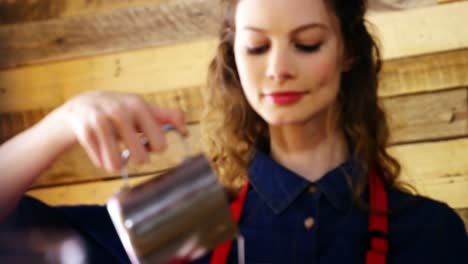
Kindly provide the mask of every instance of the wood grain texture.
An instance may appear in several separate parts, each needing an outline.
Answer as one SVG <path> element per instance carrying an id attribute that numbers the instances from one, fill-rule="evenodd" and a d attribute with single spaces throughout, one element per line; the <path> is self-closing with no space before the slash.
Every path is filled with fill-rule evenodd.
<path id="1" fill-rule="evenodd" d="M 168 0 L 113 0 L 109 1 L 95 0 L 37 0 L 33 1 L 29 0 L 0 0 L 0 24 L 11 24 L 28 22 L 83 15 L 109 11 L 118 9 L 134 7 L 139 5 L 160 3 Z M 369 5 L 370 11 L 387 11 L 407 9 L 447 3 L 452 2 L 461 1 L 463 0 L 409 0 L 405 1 L 387 0 L 370 0 Z"/>
<path id="2" fill-rule="evenodd" d="M 0 71 L 0 112 L 18 112 L 29 110 L 54 108 L 69 98 L 85 91 L 98 89 L 103 90 L 111 90 L 144 94 L 162 91 L 176 90 L 189 87 L 199 87 L 205 83 L 209 60 L 214 54 L 212 42 L 200 41 L 149 49 L 95 57 L 19 68 L 6 71 Z"/>
<path id="3" fill-rule="evenodd" d="M 468 28 L 459 26 L 468 24 L 468 1 L 461 1 L 448 4 L 406 10 L 399 12 L 392 12 L 373 14 L 368 16 L 369 21 L 374 24 L 377 30 L 376 34 L 379 38 L 382 45 L 382 56 L 386 59 L 402 58 L 405 57 L 464 48 L 468 47 Z"/>
<path id="4" fill-rule="evenodd" d="M 437 0 L 438 4 L 444 4 L 456 2 L 461 1 L 467 1 L 465 0 Z"/>
<path id="5" fill-rule="evenodd" d="M 468 86 L 468 49 L 462 49 L 444 52 L 440 52 L 419 56 L 384 61 L 380 77 L 379 96 L 383 97 L 411 93 L 426 91 L 434 91 L 450 87 L 457 87 Z"/>
<path id="6" fill-rule="evenodd" d="M 167 0 L 104 0 L 46 0 L 0 0 L 0 24 L 15 24 L 36 21 L 48 20 L 52 19 L 91 14 L 125 8 L 133 7 L 145 4 L 158 4 Z"/>
<path id="7" fill-rule="evenodd" d="M 466 88 L 455 89 L 429 93 L 415 94 L 395 97 L 385 98 L 382 101 L 387 114 L 391 136 L 390 143 L 397 144 L 422 141 L 439 140 L 464 136 L 468 136 L 468 92 Z"/>
<path id="8" fill-rule="evenodd" d="M 28 22 L 83 15 L 109 11 L 118 9 L 134 7 L 139 5 L 160 3 L 168 0 L 113 0 L 109 1 L 95 0 L 37 0 L 33 1 L 27 0 L 0 0 L 0 24 L 11 24 Z M 460 1 L 462 0 L 412 0 L 406 1 L 384 0 L 370 0 L 369 5 L 370 11 L 387 11 L 407 9 L 446 3 Z"/>
<path id="9" fill-rule="evenodd" d="M 408 9 L 418 8 L 430 6 L 433 6 L 437 4 L 445 4 L 453 2 L 462 1 L 466 0 L 402 0 L 368 0 L 369 12 L 381 12 L 396 11 Z"/>
<path id="10" fill-rule="evenodd" d="M 66 6 L 66 1 L 57 0 L 45 0 L 39 1 L 17 0 L 13 1 L 9 0 L 0 0 L 0 24 L 4 25 L 9 24 L 20 22 L 27 22 L 46 19 L 52 17 L 58 17 L 65 10 Z"/>
<path id="11" fill-rule="evenodd" d="M 205 37 L 210 33 L 216 32 L 219 16 L 216 1 L 198 0 L 173 0 L 168 2 L 138 6 L 102 13 L 68 17 L 60 19 L 53 19 L 39 22 L 18 24 L 0 26 L 0 68 L 13 67 L 35 63 L 75 58 L 84 56 L 165 45 Z"/>
<path id="12" fill-rule="evenodd" d="M 398 0 L 369 0 L 368 3 L 371 12 L 382 12 L 402 10 L 407 9 L 424 7 L 429 6 L 435 5 L 439 2 L 436 0 L 408 0 L 404 1 Z"/>
<path id="13" fill-rule="evenodd" d="M 36 22 L 0 26 L 0 69 L 42 62 L 46 62 L 141 48 L 152 47 L 203 38 L 214 37 L 219 23 L 219 8 L 216 1 L 206 0 L 173 0 L 159 4 L 149 4 L 93 14 L 67 17 Z M 464 15 L 468 10 L 468 2 L 464 1 L 445 5 L 388 13 L 368 15 L 368 20 L 375 25 L 381 39 L 383 57 L 387 59 L 404 57 L 468 47 L 468 39 L 467 28 L 458 26 L 468 24 L 468 17 Z"/>
<path id="14" fill-rule="evenodd" d="M 402 168 L 402 179 L 414 185 L 421 194 L 446 202 L 451 206 L 455 208 L 468 208 L 468 164 L 465 159 L 468 155 L 468 138 L 463 139 L 451 140 L 437 142 L 433 142 L 395 146 L 389 148 L 389 152 L 400 161 Z"/>

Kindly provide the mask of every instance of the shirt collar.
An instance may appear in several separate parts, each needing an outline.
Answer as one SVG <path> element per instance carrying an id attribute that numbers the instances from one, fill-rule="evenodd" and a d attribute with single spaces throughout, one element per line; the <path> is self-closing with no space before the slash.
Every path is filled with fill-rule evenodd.
<path id="1" fill-rule="evenodd" d="M 350 187 L 355 181 L 358 174 L 357 163 L 350 160 L 345 161 L 344 163 L 328 172 L 316 182 L 312 183 L 281 165 L 272 159 L 267 154 L 257 149 L 249 166 L 249 180 L 251 185 L 256 191 L 260 197 L 277 215 L 290 206 L 298 197 L 304 191 L 312 184 L 316 185 L 318 189 L 335 208 L 340 211 L 345 212 L 351 208 L 351 196 Z"/>

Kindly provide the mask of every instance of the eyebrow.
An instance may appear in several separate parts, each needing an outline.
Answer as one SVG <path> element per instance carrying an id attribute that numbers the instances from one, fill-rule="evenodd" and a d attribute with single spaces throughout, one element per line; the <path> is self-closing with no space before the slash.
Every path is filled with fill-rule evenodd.
<path id="1" fill-rule="evenodd" d="M 299 28 L 296 28 L 290 32 L 290 35 L 293 35 L 305 30 L 310 29 L 317 28 L 328 29 L 328 28 L 325 24 L 319 23 L 309 23 L 298 27 Z M 265 33 L 265 30 L 260 28 L 250 26 L 246 26 L 242 28 L 245 30 L 251 30 L 256 32 Z"/>

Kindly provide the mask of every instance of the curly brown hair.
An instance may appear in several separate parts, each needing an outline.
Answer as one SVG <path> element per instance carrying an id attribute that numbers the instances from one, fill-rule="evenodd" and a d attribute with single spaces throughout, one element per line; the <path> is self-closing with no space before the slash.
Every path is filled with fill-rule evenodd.
<path id="1" fill-rule="evenodd" d="M 364 17 L 367 5 L 366 0 L 325 0 L 328 8 L 333 11 L 338 19 L 346 51 L 355 60 L 352 69 L 343 73 L 338 97 L 340 108 L 338 121 L 343 129 L 346 137 L 352 148 L 351 157 L 357 161 L 363 175 L 359 175 L 357 183 L 353 185 L 353 200 L 360 202 L 359 198 L 367 185 L 367 175 L 369 170 L 376 169 L 388 188 L 406 189 L 397 180 L 400 170 L 400 164 L 386 152 L 386 148 L 389 138 L 389 131 L 384 111 L 379 105 L 377 93 L 379 72 L 381 67 L 381 60 L 377 43 L 370 34 Z M 234 20 L 237 3 L 241 0 L 223 0 L 222 5 L 224 12 L 216 55 L 210 63 L 207 88 L 204 92 L 205 100 L 205 112 L 202 124 L 203 133 L 206 141 L 207 153 L 223 184 L 232 190 L 238 190 L 245 182 L 248 164 L 255 149 L 261 140 L 268 138 L 268 125 L 251 107 L 243 94 L 235 61 L 233 47 L 234 43 L 235 25 Z"/>

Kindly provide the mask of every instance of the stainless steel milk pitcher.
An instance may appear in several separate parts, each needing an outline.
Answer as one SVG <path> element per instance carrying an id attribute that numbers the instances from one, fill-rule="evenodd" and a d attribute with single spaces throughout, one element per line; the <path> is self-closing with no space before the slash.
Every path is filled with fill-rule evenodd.
<path id="1" fill-rule="evenodd" d="M 182 163 L 165 173 L 139 185 L 131 188 L 126 186 L 109 199 L 107 208 L 119 236 L 132 263 L 168 263 L 177 260 L 186 260 L 193 256 L 209 250 L 225 241 L 233 239 L 237 236 L 237 227 L 230 213 L 227 194 L 217 178 L 207 159 L 203 154 L 184 159 Z"/>

